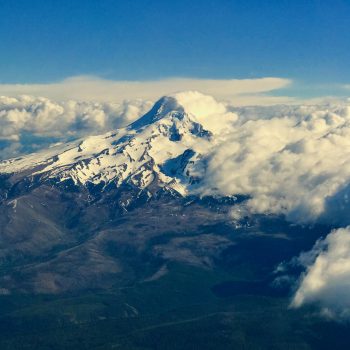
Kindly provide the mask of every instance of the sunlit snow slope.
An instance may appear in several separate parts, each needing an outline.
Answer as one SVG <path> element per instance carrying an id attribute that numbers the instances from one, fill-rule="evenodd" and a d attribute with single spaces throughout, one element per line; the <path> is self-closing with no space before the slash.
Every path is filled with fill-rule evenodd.
<path id="1" fill-rule="evenodd" d="M 0 173 L 17 173 L 27 177 L 39 175 L 43 178 L 54 179 L 61 182 L 70 179 L 77 185 L 85 185 L 89 183 L 106 185 L 113 182 L 118 186 L 124 183 L 129 183 L 143 189 L 155 181 L 160 185 L 169 187 L 182 194 L 186 193 L 188 185 L 196 182 L 197 162 L 202 156 L 210 151 L 213 142 L 217 142 L 213 135 L 223 132 L 226 123 L 234 121 L 236 117 L 234 113 L 227 113 L 224 107 L 218 109 L 219 104 L 211 98 L 194 92 L 161 98 L 148 113 L 127 127 L 102 135 L 89 137 L 85 139 L 55 147 L 48 150 L 23 157 L 0 162 Z M 209 118 L 213 112 L 225 115 L 220 126 Z M 206 107 L 201 110 L 200 102 L 204 97 Z M 213 111 L 210 110 L 210 103 L 213 103 Z"/>

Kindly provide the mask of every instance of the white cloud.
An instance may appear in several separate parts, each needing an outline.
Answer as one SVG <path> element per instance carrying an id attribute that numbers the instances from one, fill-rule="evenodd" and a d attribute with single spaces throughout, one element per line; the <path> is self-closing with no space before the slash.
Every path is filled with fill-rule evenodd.
<path id="1" fill-rule="evenodd" d="M 180 105 L 183 106 L 186 112 L 192 114 L 193 118 L 197 119 L 200 124 L 206 129 L 216 134 L 216 137 L 223 137 L 225 133 L 231 130 L 230 128 L 233 124 L 238 119 L 238 115 L 232 112 L 228 111 L 226 106 L 222 103 L 217 102 L 212 96 L 204 95 L 196 91 L 185 91 L 187 92 L 176 93 L 174 96 Z"/>
<path id="2" fill-rule="evenodd" d="M 43 96 L 55 100 L 70 100 L 108 102 L 112 101 L 120 103 L 125 100 L 135 99 L 154 100 L 158 99 L 160 96 L 167 95 L 186 90 L 197 90 L 215 97 L 221 100 L 226 100 L 238 105 L 289 103 L 294 101 L 289 97 L 274 97 L 265 94 L 288 86 L 291 82 L 290 80 L 281 78 L 269 77 L 257 79 L 204 79 L 178 78 L 149 81 L 119 81 L 107 80 L 91 76 L 79 76 L 69 78 L 57 83 L 39 84 L 0 84 L 0 95 L 17 96 L 25 94 L 36 96 Z"/>
<path id="3" fill-rule="evenodd" d="M 317 242 L 313 249 L 309 252 L 302 255 L 299 259 L 300 263 L 306 266 L 307 269 L 300 282 L 299 287 L 294 297 L 292 304 L 293 307 L 299 307 L 308 303 L 321 303 L 323 314 L 337 318 L 350 318 L 350 227 L 344 228 L 332 231 L 324 240 Z"/>
<path id="4" fill-rule="evenodd" d="M 128 124 L 149 110 L 152 104 L 151 102 L 138 100 L 115 103 L 79 102 L 72 100 L 59 103 L 42 97 L 21 96 L 17 98 L 11 97 L 0 96 L 0 147 L 0 158 L 4 158 L 14 156 L 19 153 L 23 153 L 47 146 L 52 142 L 63 141 L 81 137 L 85 135 L 102 133 Z"/>
<path id="5" fill-rule="evenodd" d="M 227 195 L 243 194 L 251 198 L 244 204 L 251 213 L 284 214 L 290 221 L 305 223 L 324 221 L 337 224 L 350 224 L 350 209 L 348 203 L 350 196 L 350 132 L 350 108 L 345 106 L 305 106 L 262 108 L 261 107 L 232 109 L 239 115 L 239 119 L 224 139 L 217 143 L 209 156 L 205 159 L 206 165 L 203 185 L 197 190 L 203 193 L 217 193 Z"/>

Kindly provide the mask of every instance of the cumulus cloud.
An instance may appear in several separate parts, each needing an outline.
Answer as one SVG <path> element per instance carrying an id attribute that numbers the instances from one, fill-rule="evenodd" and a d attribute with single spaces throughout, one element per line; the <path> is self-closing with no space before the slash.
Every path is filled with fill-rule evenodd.
<path id="1" fill-rule="evenodd" d="M 204 180 L 198 191 L 205 194 L 216 193 L 223 195 L 241 194 L 251 198 L 243 204 L 246 208 L 242 212 L 269 214 L 284 214 L 291 222 L 312 223 L 319 221 L 336 224 L 350 224 L 350 212 L 348 202 L 350 195 L 350 118 L 350 108 L 345 106 L 304 106 L 264 108 L 259 107 L 235 109 L 239 118 L 224 139 L 216 144 L 206 161 Z"/>
<path id="2" fill-rule="evenodd" d="M 334 318 L 341 319 L 350 317 L 350 226 L 333 231 L 323 240 L 316 243 L 314 247 L 310 252 L 302 254 L 299 258 L 299 263 L 306 267 L 306 272 L 302 277 L 297 291 L 292 302 L 292 307 L 299 307 L 307 303 L 320 303 L 322 308 L 323 314 Z"/>
<path id="3" fill-rule="evenodd" d="M 223 100 L 232 101 L 236 105 L 290 103 L 294 101 L 294 98 L 279 96 L 272 96 L 267 93 L 284 88 L 291 84 L 291 80 L 274 77 L 270 77 L 255 79 L 205 79 L 177 78 L 149 81 L 116 81 L 103 79 L 92 76 L 78 76 L 69 78 L 57 83 L 39 84 L 0 84 L 0 95 L 16 96 L 26 94 L 26 95 L 43 96 L 55 100 L 68 100 L 72 99 L 81 101 L 116 102 L 120 103 L 125 100 L 136 99 L 155 100 L 164 95 L 169 95 L 179 91 L 190 90 L 197 90 Z"/>
<path id="4" fill-rule="evenodd" d="M 0 158 L 4 158 L 11 157 L 17 154 L 30 152 L 56 142 L 60 142 L 81 137 L 90 134 L 97 134 L 123 126 L 128 124 L 143 114 L 151 107 L 152 103 L 148 101 L 136 100 L 116 103 L 79 102 L 71 100 L 60 103 L 41 97 L 21 96 L 16 98 L 3 96 L 0 96 Z"/>
<path id="5" fill-rule="evenodd" d="M 226 132 L 230 132 L 232 124 L 238 120 L 238 115 L 232 112 L 228 111 L 227 107 L 222 103 L 217 102 L 212 96 L 202 94 L 196 91 L 186 91 L 174 95 L 175 98 L 181 106 L 183 106 L 186 112 L 191 114 L 193 119 L 197 119 L 200 124 L 206 129 L 216 134 L 216 137 L 223 137 Z"/>

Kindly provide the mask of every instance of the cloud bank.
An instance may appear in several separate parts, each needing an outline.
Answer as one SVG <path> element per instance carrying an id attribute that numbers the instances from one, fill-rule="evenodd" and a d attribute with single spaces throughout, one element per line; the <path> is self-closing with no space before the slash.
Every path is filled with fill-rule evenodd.
<path id="1" fill-rule="evenodd" d="M 22 96 L 17 98 L 0 96 L 0 159 L 12 157 L 18 154 L 25 153 L 46 147 L 53 143 L 66 141 L 71 139 L 75 139 L 86 135 L 103 133 L 107 130 L 111 130 L 128 124 L 142 115 L 151 107 L 152 103 L 148 101 L 136 100 L 117 103 L 79 102 L 73 100 L 69 100 L 61 103 L 55 102 L 46 98 L 26 96 Z"/>
<path id="2" fill-rule="evenodd" d="M 292 222 L 304 223 L 325 222 L 338 225 L 350 225 L 350 212 L 348 202 L 350 195 L 350 107 L 344 106 L 287 106 L 268 108 L 263 107 L 232 109 L 240 116 L 224 139 L 216 144 L 206 162 L 204 181 L 199 191 L 206 194 L 213 193 L 224 195 L 242 194 L 251 198 L 244 203 L 246 212 L 264 214 L 283 214 Z"/>

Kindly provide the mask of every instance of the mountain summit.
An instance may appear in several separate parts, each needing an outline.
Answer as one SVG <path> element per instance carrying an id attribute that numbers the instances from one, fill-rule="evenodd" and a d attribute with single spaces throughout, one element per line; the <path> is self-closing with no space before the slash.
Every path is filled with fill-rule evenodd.
<path id="1" fill-rule="evenodd" d="M 189 186 L 200 180 L 204 164 L 203 159 L 210 151 L 212 145 L 217 142 L 216 135 L 220 133 L 236 120 L 236 114 L 226 112 L 225 106 L 215 101 L 212 97 L 203 95 L 197 92 L 187 92 L 161 98 L 150 111 L 127 127 L 102 135 L 92 136 L 85 139 L 54 147 L 42 152 L 6 161 L 0 162 L 0 174 L 16 174 L 15 180 L 27 179 L 44 181 L 48 180 L 60 183 L 71 180 L 75 185 L 85 185 L 89 184 L 106 186 L 114 182 L 117 187 L 123 184 L 130 184 L 138 188 L 143 189 L 154 183 L 163 187 L 171 188 L 184 196 L 187 192 Z"/>

